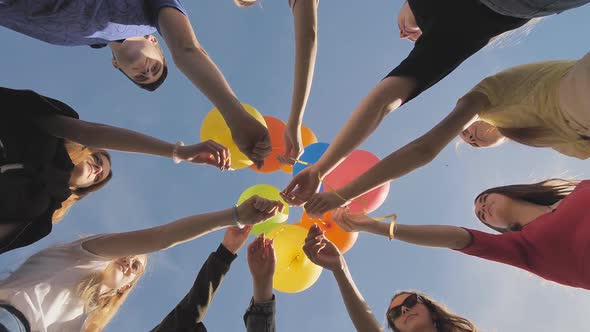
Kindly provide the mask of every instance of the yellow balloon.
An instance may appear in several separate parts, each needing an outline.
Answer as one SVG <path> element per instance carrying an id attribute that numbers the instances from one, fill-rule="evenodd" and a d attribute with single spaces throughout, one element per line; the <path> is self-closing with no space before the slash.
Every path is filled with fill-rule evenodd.
<path id="1" fill-rule="evenodd" d="M 242 153 L 234 142 L 230 130 L 221 114 L 217 108 L 213 108 L 207 115 L 204 120 L 201 127 L 200 134 L 201 141 L 213 140 L 229 149 L 231 156 L 231 167 L 234 169 L 241 169 L 252 165 L 252 161 L 248 159 L 248 157 Z M 262 115 L 253 107 L 247 104 L 242 103 L 242 105 L 249 114 L 266 127 L 265 121 Z"/>
<path id="2" fill-rule="evenodd" d="M 274 288 L 278 291 L 289 293 L 295 293 L 300 292 L 312 286 L 318 279 L 322 271 L 322 267 L 316 265 L 309 260 L 302 249 L 307 233 L 306 229 L 298 225 L 286 224 L 274 228 L 267 236 L 274 239 L 274 246 L 276 257 L 276 266 L 273 278 Z"/>

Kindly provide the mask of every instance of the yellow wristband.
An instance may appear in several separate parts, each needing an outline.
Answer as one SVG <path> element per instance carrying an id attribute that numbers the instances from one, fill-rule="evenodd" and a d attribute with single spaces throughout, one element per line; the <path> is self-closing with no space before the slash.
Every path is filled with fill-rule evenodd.
<path id="1" fill-rule="evenodd" d="M 396 225 L 396 218 L 393 218 L 390 223 L 389 228 L 389 239 L 390 241 L 394 239 L 395 235 Z"/>

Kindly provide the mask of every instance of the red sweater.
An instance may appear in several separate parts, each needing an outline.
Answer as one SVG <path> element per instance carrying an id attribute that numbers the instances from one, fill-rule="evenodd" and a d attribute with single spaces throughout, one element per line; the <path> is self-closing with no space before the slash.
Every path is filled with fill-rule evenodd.
<path id="1" fill-rule="evenodd" d="M 467 246 L 459 251 L 466 254 L 514 266 L 525 270 L 544 278 L 561 284 L 590 290 L 590 179 L 580 183 L 570 195 L 563 199 L 556 211 L 542 215 L 527 225 L 520 231 L 502 234 L 492 234 L 470 229 L 465 229 L 472 235 L 472 242 Z"/>

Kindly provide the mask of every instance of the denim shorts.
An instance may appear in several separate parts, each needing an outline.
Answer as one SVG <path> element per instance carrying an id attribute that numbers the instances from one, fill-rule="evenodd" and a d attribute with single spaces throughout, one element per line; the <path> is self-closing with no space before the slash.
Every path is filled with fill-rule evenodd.
<path id="1" fill-rule="evenodd" d="M 17 316 L 6 309 L 0 306 L 0 332 L 26 332 L 27 330 L 24 323 Z"/>
<path id="2" fill-rule="evenodd" d="M 545 16 L 555 14 L 574 8 L 578 7 L 590 2 L 590 0 L 478 0 L 492 10 L 502 15 L 523 18 L 532 18 Z"/>

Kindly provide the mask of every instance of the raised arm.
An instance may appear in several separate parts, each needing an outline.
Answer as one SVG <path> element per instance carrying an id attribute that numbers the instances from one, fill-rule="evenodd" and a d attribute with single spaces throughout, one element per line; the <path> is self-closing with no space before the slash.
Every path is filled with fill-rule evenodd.
<path id="1" fill-rule="evenodd" d="M 311 261 L 316 264 L 332 271 L 337 282 L 345 305 L 352 321 L 357 331 L 362 332 L 382 332 L 383 330 L 373 313 L 355 284 L 350 274 L 345 260 L 335 245 L 323 236 L 323 232 L 314 224 L 310 229 L 303 248 L 304 252 Z"/>
<path id="2" fill-rule="evenodd" d="M 307 212 L 313 215 L 319 215 L 338 207 L 345 203 L 341 197 L 351 200 L 389 181 L 405 175 L 420 167 L 428 164 L 469 124 L 488 103 L 487 97 L 480 93 L 470 93 L 459 100 L 454 110 L 432 129 L 422 136 L 389 155 L 363 174 L 343 187 L 337 190 L 337 193 L 329 192 L 314 195 L 308 202 L 306 206 Z"/>
<path id="3" fill-rule="evenodd" d="M 294 18 L 295 42 L 295 55 L 294 80 L 291 110 L 285 134 L 286 151 L 287 157 L 297 159 L 302 152 L 302 144 L 300 131 L 303 117 L 311 88 L 316 60 L 317 50 L 317 16 L 318 4 L 317 0 L 296 0 L 293 6 L 292 10 Z"/>
<path id="4" fill-rule="evenodd" d="M 121 257 L 146 254 L 167 249 L 184 242 L 189 241 L 219 229 L 234 225 L 235 221 L 235 210 L 230 209 L 183 218 L 168 224 L 142 230 L 110 234 L 90 240 L 84 243 L 84 248 L 100 256 L 113 259 Z M 240 223 L 248 225 L 255 224 L 276 215 L 283 207 L 281 202 L 267 200 L 254 195 L 237 208 L 237 215 Z"/>
<path id="5" fill-rule="evenodd" d="M 452 249 L 462 249 L 471 243 L 471 235 L 464 229 L 456 226 L 436 225 L 408 225 L 396 224 L 394 230 L 394 239 L 423 246 L 440 247 Z M 333 215 L 334 221 L 345 230 L 350 232 L 355 231 L 360 231 L 382 236 L 386 237 L 390 237 L 390 223 L 377 221 L 365 215 L 357 214 L 350 214 L 346 208 L 336 209 Z"/>
<path id="6" fill-rule="evenodd" d="M 158 18 L 161 33 L 172 54 L 175 64 L 185 75 L 219 110 L 226 121 L 240 150 L 256 163 L 260 164 L 272 149 L 267 129 L 246 112 L 222 74 L 198 41 L 188 18 L 177 9 L 166 7 L 160 10 Z"/>
<path id="7" fill-rule="evenodd" d="M 172 158 L 175 145 L 148 135 L 122 128 L 96 123 L 88 122 L 69 117 L 58 115 L 47 115 L 35 119 L 36 125 L 44 129 L 52 135 L 70 140 L 88 147 L 154 155 L 168 158 Z M 202 143 L 179 147 L 177 153 L 179 158 L 185 160 L 197 163 L 205 163 L 219 167 L 223 169 L 228 169 L 230 165 L 230 158 L 228 149 L 213 141 L 208 141 Z"/>

